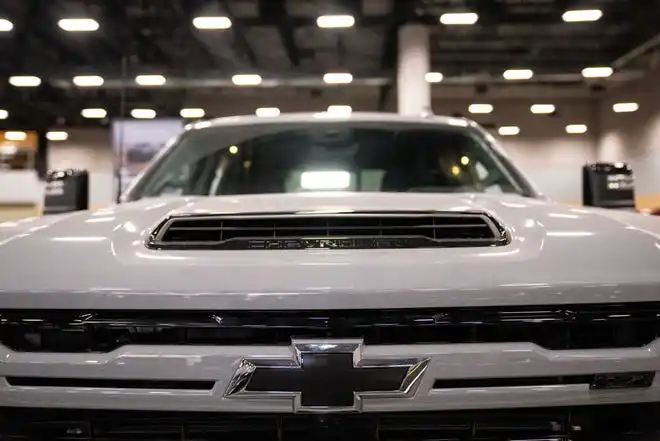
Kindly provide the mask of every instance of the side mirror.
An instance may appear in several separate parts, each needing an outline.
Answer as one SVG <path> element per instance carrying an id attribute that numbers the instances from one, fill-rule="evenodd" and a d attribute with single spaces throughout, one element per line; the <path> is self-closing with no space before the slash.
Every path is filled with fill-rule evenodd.
<path id="1" fill-rule="evenodd" d="M 635 209 L 635 186 L 633 173 L 631 168 L 628 164 L 622 163 L 594 163 L 583 166 L 583 205 L 588 206 L 617 209 Z"/>
<path id="2" fill-rule="evenodd" d="M 89 197 L 89 181 L 88 172 L 83 170 L 65 170 L 63 171 L 49 171 L 46 182 L 44 206 L 43 214 L 45 215 L 87 210 Z"/>

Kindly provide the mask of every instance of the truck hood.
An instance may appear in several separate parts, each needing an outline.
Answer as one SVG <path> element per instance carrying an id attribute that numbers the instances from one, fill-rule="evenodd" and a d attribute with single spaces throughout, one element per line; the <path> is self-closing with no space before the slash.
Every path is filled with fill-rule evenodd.
<path id="1" fill-rule="evenodd" d="M 151 199 L 118 205 L 99 210 L 0 223 L 0 307 L 37 308 L 232 309 L 327 309 L 524 304 L 576 303 L 657 300 L 660 281 L 660 218 L 626 212 L 581 208 L 511 195 L 448 195 L 430 194 L 324 193 Z M 501 247 L 371 250 L 299 250 L 177 251 L 151 250 L 144 245 L 151 232 L 165 218 L 173 214 L 289 212 L 310 210 L 341 210 L 414 211 L 426 210 L 485 211 L 501 222 L 511 235 L 511 243 Z"/>

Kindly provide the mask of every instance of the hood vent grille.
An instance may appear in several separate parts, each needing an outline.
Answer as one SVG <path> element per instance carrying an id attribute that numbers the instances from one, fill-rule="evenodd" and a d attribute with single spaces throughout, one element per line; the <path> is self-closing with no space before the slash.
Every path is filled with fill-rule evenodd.
<path id="1" fill-rule="evenodd" d="M 284 214 L 177 216 L 168 218 L 154 233 L 148 243 L 149 248 L 188 250 L 245 250 L 348 249 L 385 249 L 455 247 L 479 247 L 505 245 L 508 241 L 506 233 L 494 219 L 482 213 L 436 212 L 368 213 L 335 213 L 331 214 L 305 213 Z"/>

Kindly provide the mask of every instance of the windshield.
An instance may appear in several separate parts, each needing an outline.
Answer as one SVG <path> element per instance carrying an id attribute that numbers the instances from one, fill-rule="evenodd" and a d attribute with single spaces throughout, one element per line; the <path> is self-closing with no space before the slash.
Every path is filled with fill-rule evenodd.
<path id="1" fill-rule="evenodd" d="M 254 124 L 193 130 L 185 134 L 178 143 L 154 164 L 128 194 L 127 200 L 170 195 L 221 195 L 287 193 L 321 191 L 389 192 L 425 192 L 448 193 L 469 192 L 514 193 L 531 196 L 533 192 L 511 164 L 491 147 L 479 132 L 471 129 L 429 124 L 377 124 L 325 123 Z"/>

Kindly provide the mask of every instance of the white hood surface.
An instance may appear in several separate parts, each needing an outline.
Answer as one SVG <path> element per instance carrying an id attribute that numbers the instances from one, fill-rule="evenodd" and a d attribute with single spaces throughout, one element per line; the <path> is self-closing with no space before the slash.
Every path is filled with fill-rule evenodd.
<path id="1" fill-rule="evenodd" d="M 660 219 L 627 212 L 588 209 L 510 195 L 346 193 L 293 194 L 148 199 L 93 211 L 0 223 L 0 290 L 8 307 L 68 308 L 67 302 L 75 300 L 77 308 L 195 309 L 199 308 L 248 309 L 323 309 L 388 308 L 550 303 L 576 303 L 657 300 L 660 281 Z M 148 249 L 145 244 L 154 228 L 172 214 L 219 214 L 315 211 L 482 211 L 495 217 L 508 231 L 512 239 L 509 245 L 494 247 L 356 250 L 195 250 L 173 251 Z"/>

